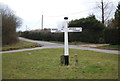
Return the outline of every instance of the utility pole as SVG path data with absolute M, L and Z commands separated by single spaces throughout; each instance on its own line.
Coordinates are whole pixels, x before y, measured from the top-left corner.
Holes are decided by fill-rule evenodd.
M 41 24 L 41 28 L 43 31 L 43 14 L 42 17 Z
M 27 30 L 27 24 L 26 26 L 26 32 Z
M 102 10 L 102 22 L 104 25 L 104 5 L 103 0 L 101 0 Z

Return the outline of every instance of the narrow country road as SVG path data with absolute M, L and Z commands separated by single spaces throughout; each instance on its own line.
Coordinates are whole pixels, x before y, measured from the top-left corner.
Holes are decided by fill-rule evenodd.
M 52 48 L 64 48 L 64 45 L 62 44 L 52 43 L 44 41 L 38 41 L 24 38 L 20 37 L 18 38 L 21 40 L 32 42 L 37 43 L 41 45 L 42 45 L 42 47 L 30 48 L 26 49 L 14 50 L 10 51 L 6 51 L 0 52 L 1 53 L 15 52 L 26 51 L 39 49 Z M 85 47 L 78 45 L 69 45 L 69 48 L 77 49 L 84 50 L 99 51 L 98 52 L 110 53 L 119 54 L 120 51 L 110 50 L 99 49 L 95 48 Z

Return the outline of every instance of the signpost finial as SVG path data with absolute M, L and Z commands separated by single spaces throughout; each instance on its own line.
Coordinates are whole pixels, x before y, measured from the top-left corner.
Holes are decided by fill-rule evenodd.
M 64 20 L 68 20 L 68 17 L 64 17 Z

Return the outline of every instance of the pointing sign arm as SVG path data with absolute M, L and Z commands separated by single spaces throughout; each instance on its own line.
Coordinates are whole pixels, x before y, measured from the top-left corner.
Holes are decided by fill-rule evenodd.
M 81 32 L 82 31 L 82 27 L 70 27 L 70 29 L 69 27 L 67 31 L 70 32 Z M 59 32 L 65 32 L 65 30 L 63 29 L 51 29 L 51 32 L 55 33 L 56 31 L 56 33 Z

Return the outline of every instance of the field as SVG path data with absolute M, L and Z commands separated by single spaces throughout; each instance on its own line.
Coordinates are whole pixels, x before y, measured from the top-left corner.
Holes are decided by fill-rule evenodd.
M 63 49 L 61 48 L 57 48 L 59 49 L 46 49 L 30 51 L 21 52 L 11 53 L 4 53 L 2 57 L 3 57 L 3 79 L 118 79 L 118 54 L 111 54 L 98 52 L 81 50 L 71 49 L 70 50 L 70 65 L 68 66 L 61 66 L 60 61 L 60 57 L 63 53 Z M 75 65 L 75 54 L 79 55 L 78 56 L 78 63 L 79 64 Z

